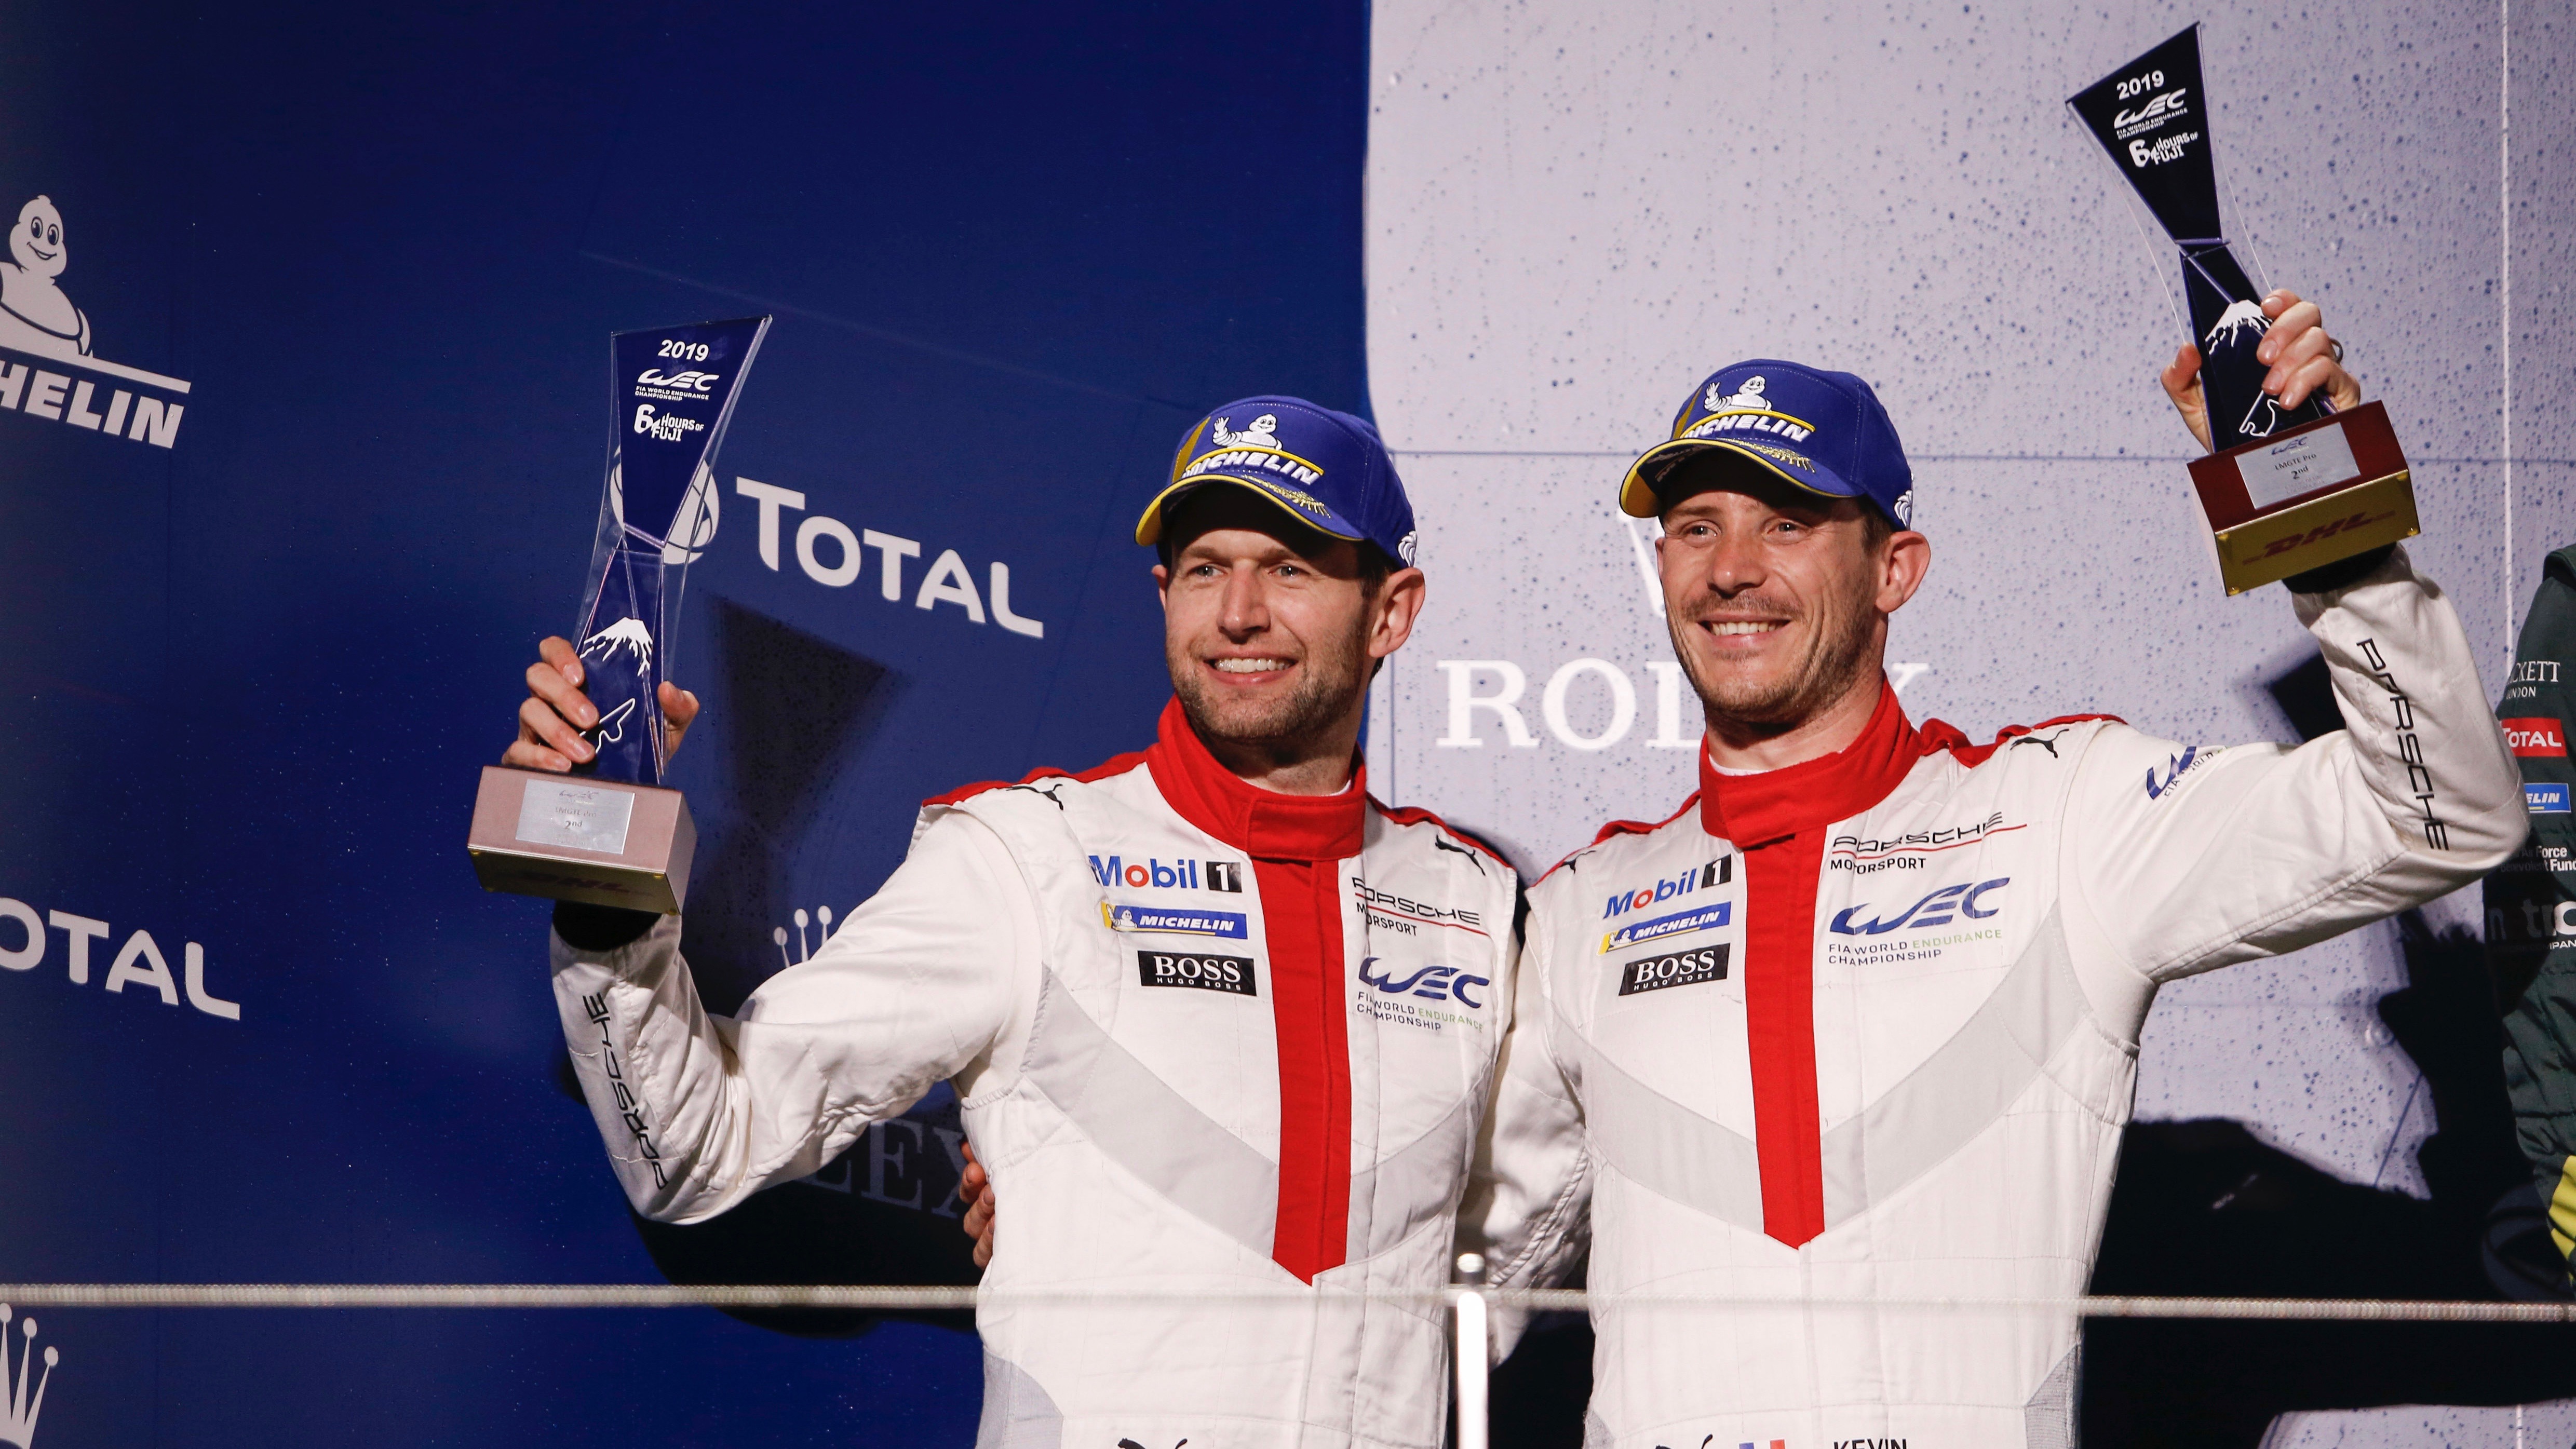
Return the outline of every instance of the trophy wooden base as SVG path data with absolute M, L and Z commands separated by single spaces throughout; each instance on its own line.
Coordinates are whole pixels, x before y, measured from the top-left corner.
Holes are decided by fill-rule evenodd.
M 680 792 L 667 788 L 487 765 L 483 770 L 467 847 L 486 890 L 672 914 L 682 909 L 697 837 L 694 822 Z
M 2190 470 L 2201 513 L 2212 532 L 2222 583 L 2232 596 L 2420 533 L 2409 470 L 2381 404 L 2371 403 L 2191 462 Z

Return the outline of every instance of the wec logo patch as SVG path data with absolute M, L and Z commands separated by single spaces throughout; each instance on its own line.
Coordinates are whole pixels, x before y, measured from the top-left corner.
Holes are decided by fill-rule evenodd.
M 1979 902 L 1984 896 L 2009 884 L 2009 878 L 1999 878 L 1972 884 L 1962 883 L 1945 887 L 1928 894 L 1892 917 L 1859 922 L 1854 918 L 1873 908 L 1866 903 L 1849 907 L 1835 914 L 1829 929 L 1839 935 L 1879 935 L 1904 927 L 1922 929 L 1949 924 L 1959 917 L 1983 919 L 1998 915 L 2001 906 L 1980 909 Z
M 1383 958 L 1372 956 L 1362 960 L 1359 971 L 1361 981 L 1387 996 L 1410 995 L 1433 1001 L 1453 1000 L 1471 1008 L 1481 1008 L 1486 1002 L 1469 995 L 1469 988 L 1490 985 L 1489 978 L 1459 973 L 1456 968 L 1445 966 L 1427 966 L 1418 968 L 1410 975 L 1397 979 L 1392 968 L 1373 975 L 1370 968 Z

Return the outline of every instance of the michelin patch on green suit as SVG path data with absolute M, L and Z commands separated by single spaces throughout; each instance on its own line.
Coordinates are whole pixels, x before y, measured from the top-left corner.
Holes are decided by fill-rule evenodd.
M 2552 552 L 2518 643 L 2514 667 L 2497 711 L 2523 773 L 2532 832 L 2523 850 L 2484 882 L 2487 950 L 2507 1031 L 2504 1065 L 2521 1147 L 2533 1166 L 2560 1254 L 2576 1257 L 2576 813 L 2570 813 L 2576 782 L 2567 745 L 2568 724 L 2576 718 L 2576 689 L 2567 668 L 2576 661 L 2576 546 Z

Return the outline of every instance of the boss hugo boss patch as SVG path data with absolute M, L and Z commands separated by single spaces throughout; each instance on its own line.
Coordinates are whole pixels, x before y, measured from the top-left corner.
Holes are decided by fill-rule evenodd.
M 1619 994 L 1624 997 L 1648 991 L 1728 979 L 1730 945 L 1721 943 L 1688 951 L 1652 956 L 1627 963 L 1623 966 Z
M 1258 996 L 1254 959 L 1210 954 L 1139 951 L 1137 957 L 1141 984 L 1148 986 L 1189 987 L 1249 996 Z

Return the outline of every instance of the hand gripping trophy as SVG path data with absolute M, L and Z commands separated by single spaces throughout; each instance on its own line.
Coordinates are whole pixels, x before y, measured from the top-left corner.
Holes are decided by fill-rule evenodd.
M 2222 223 L 2210 135 L 2212 114 L 2202 82 L 2198 27 L 2194 25 L 2069 99 L 2068 104 L 2104 148 L 2179 252 L 2191 337 L 2202 355 L 2200 374 L 2213 454 L 2191 464 L 2195 493 L 2213 535 L 2223 583 L 2232 595 L 2414 535 L 2420 530 L 2407 466 L 2381 405 L 2374 401 L 2337 414 L 2321 393 L 2291 409 L 2261 388 L 2269 369 L 2255 351 L 2271 325 L 2259 290 L 2232 253 Z
M 713 464 L 740 388 L 772 319 L 760 317 L 613 334 L 612 340 L 612 430 L 606 479 L 576 641 L 597 723 L 582 734 L 595 753 L 569 777 L 496 765 L 483 769 L 468 850 L 485 889 L 672 914 L 685 897 L 696 834 L 681 793 L 662 787 L 666 733 L 657 691 L 665 676 L 687 565 L 703 544 L 716 508 Z

